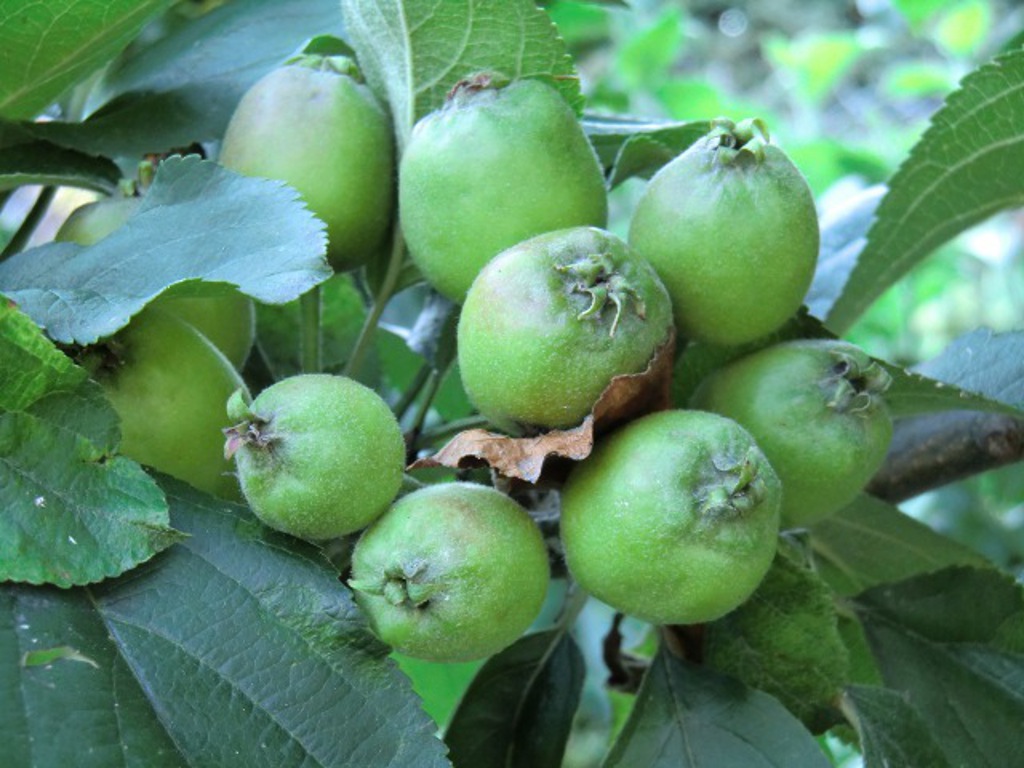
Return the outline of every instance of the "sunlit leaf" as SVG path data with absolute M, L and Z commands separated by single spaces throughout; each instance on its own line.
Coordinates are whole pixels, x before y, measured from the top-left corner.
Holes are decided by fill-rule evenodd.
M 1019 107 L 1024 71 L 1024 51 L 1017 50 L 1001 56 L 967 76 L 934 117 L 933 122 L 889 184 L 889 190 L 880 205 L 866 245 L 841 294 L 827 316 L 828 325 L 841 333 L 883 292 L 942 243 L 998 212 L 1024 204 L 1024 132 L 1020 130 Z
M 57 341 L 90 344 L 119 330 L 150 301 L 171 286 L 189 282 L 196 291 L 203 290 L 198 281 L 236 285 L 241 292 L 267 303 L 289 302 L 332 274 L 324 259 L 325 241 L 323 226 L 301 203 L 295 190 L 279 182 L 245 177 L 194 156 L 164 160 L 143 202 L 125 225 L 92 246 L 83 247 L 70 243 L 54 243 L 27 250 L 0 264 L 0 288 Z

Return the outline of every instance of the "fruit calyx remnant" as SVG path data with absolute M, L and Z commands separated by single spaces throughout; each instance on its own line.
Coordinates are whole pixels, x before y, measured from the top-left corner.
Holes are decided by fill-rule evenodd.
M 756 448 L 750 448 L 742 461 L 737 464 L 726 464 L 715 458 L 711 460 L 713 468 L 710 481 L 704 485 L 702 497 L 699 504 L 700 515 L 702 520 L 712 521 L 716 519 L 742 517 L 760 504 L 765 496 L 765 483 L 758 471 L 759 459 Z
M 881 396 L 890 386 L 892 379 L 889 373 L 877 362 L 869 358 L 861 358 L 838 351 L 832 354 L 836 361 L 821 384 L 827 398 L 827 407 L 841 413 L 861 413 L 866 414 L 877 406 Z
M 244 444 L 260 449 L 267 449 L 273 442 L 275 437 L 265 429 L 268 422 L 255 418 L 250 421 L 245 421 L 223 430 L 226 440 L 224 450 L 225 459 L 230 460 Z
M 604 309 L 610 303 L 616 308 L 609 332 L 609 337 L 614 337 L 623 312 L 630 302 L 636 315 L 642 320 L 646 319 L 646 307 L 638 293 L 624 276 L 615 270 L 615 266 L 609 254 L 605 253 L 597 253 L 588 255 L 564 265 L 555 265 L 555 270 L 567 277 L 567 287 L 570 292 L 587 294 L 590 298 L 590 305 L 575 317 L 578 321 L 593 318 L 599 321 Z
M 759 164 L 765 159 L 765 147 L 771 143 L 768 128 L 761 118 L 748 118 L 737 124 L 726 118 L 717 118 L 711 121 L 711 129 L 706 138 L 714 152 L 716 163 L 730 164 L 735 163 L 750 163 Z
M 498 72 L 490 71 L 482 71 L 474 74 L 457 82 L 447 93 L 445 102 L 454 106 L 458 106 L 480 92 L 490 90 L 497 90 L 508 85 L 512 81 L 508 77 Z
M 382 597 L 393 606 L 421 610 L 426 609 L 436 589 L 434 584 L 423 581 L 428 569 L 426 561 L 414 561 L 391 567 L 385 570 L 384 579 L 380 581 L 358 580 L 349 580 L 349 586 L 353 589 L 375 596 Z

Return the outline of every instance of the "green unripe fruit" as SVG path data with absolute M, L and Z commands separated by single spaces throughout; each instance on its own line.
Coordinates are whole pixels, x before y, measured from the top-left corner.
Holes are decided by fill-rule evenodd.
M 241 293 L 234 291 L 220 295 L 205 297 L 188 297 L 173 295 L 161 295 L 149 305 L 172 314 L 191 325 L 214 344 L 236 368 L 241 368 L 249 354 L 255 335 L 255 316 L 253 302 Z M 139 197 L 111 197 L 81 206 L 73 211 L 55 235 L 55 241 L 72 242 L 85 246 L 93 245 L 120 228 L 136 211 L 143 199 Z
M 614 376 L 642 372 L 671 331 L 671 309 L 668 295 L 653 269 L 616 236 L 592 227 L 579 227 L 536 236 L 503 252 L 487 264 L 472 285 L 463 306 L 458 327 L 458 352 L 462 382 L 471 400 L 485 417 L 506 430 L 572 427 L 583 421 Z
M 853 500 L 884 461 L 892 435 L 892 423 L 883 395 L 891 380 L 889 374 L 857 346 L 838 340 L 799 340 L 765 348 L 726 366 L 703 382 L 693 397 L 693 405 L 734 418 L 752 433 L 778 473 L 784 487 L 782 517 L 784 528 L 807 525 L 830 515 Z
M 730 611 L 747 599 L 764 577 L 776 551 L 781 491 L 779 479 L 751 436 L 734 421 L 699 411 L 666 411 L 644 416 L 614 433 L 572 472 L 562 491 L 561 533 L 568 568 L 583 588 L 617 610 L 657 624 L 688 624 L 711 621 Z
M 391 222 L 394 205 L 394 148 L 390 118 L 367 88 L 347 73 L 353 69 L 347 59 L 306 57 L 299 63 L 278 67 L 255 83 L 244 95 L 232 117 L 224 137 L 219 160 L 225 166 L 245 174 L 282 180 L 296 189 L 312 212 L 327 224 L 329 262 L 339 272 L 363 265 L 380 250 Z
M 134 318 L 128 326 L 103 345 L 86 352 L 83 362 L 103 387 L 120 418 L 121 436 L 120 452 L 128 457 L 185 481 L 200 489 L 225 498 L 239 498 L 238 485 L 229 462 L 223 456 L 224 399 L 244 384 L 229 361 L 199 332 L 170 313 L 150 307 Z
M 267 525 L 297 537 L 314 541 L 329 539 L 359 530 L 381 515 L 400 490 L 406 447 L 398 424 L 388 405 L 372 390 L 348 378 L 324 374 L 305 374 L 284 379 L 262 391 L 248 407 L 238 395 L 228 402 L 228 416 L 239 423 L 227 431 L 226 453 L 234 455 L 242 490 L 254 513 Z
M 804 178 L 782 150 L 768 142 L 767 132 L 757 120 L 734 125 L 729 121 L 716 121 L 714 130 L 661 169 L 652 179 L 637 205 L 630 227 L 629 243 L 654 266 L 671 294 L 677 329 L 687 338 L 725 345 L 739 345 L 774 331 L 798 310 L 813 278 L 819 247 L 819 229 L 813 196 Z
M 527 238 L 553 230 L 582 225 L 605 226 L 607 215 L 607 201 L 603 175 L 594 151 L 570 107 L 554 89 L 537 80 L 520 80 L 501 88 L 491 88 L 486 76 L 458 85 L 444 107 L 417 122 L 402 159 L 399 174 L 399 208 L 403 232 L 413 260 L 431 285 L 447 297 L 461 304 L 475 276 L 493 256 Z
M 376 636 L 407 656 L 441 662 L 464 661 L 490 656 L 514 642 L 536 618 L 546 595 L 549 579 L 547 552 L 538 528 L 520 505 L 492 488 L 462 483 L 431 485 L 403 497 L 362 534 L 353 552 L 351 587 Z

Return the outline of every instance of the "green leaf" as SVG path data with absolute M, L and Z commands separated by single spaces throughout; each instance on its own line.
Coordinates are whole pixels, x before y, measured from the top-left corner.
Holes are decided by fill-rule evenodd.
M 131 317 L 170 286 L 190 282 L 183 288 L 195 291 L 225 289 L 199 286 L 198 281 L 228 283 L 263 303 L 286 303 L 332 275 L 326 263 L 323 224 L 306 209 L 293 189 L 279 182 L 241 176 L 195 156 L 169 158 L 160 164 L 154 183 L 135 213 L 122 228 L 92 246 L 83 247 L 70 243 L 54 243 L 25 251 L 0 265 L 0 288 L 57 341 L 89 344 L 124 327 Z
M 899 693 L 885 688 L 868 686 L 849 686 L 843 694 L 843 707 L 857 729 L 866 768 L 951 768 L 950 764 L 930 733 L 927 724 Z
M 344 587 L 316 549 L 262 527 L 242 508 L 206 497 L 170 480 L 165 483 L 175 524 L 192 536 L 127 577 L 84 590 L 60 593 L 49 590 L 6 590 L 0 593 L 0 693 L 10 705 L 0 723 L 5 756 L 33 755 L 15 765 L 71 765 L 82 768 L 116 765 L 307 766 L 356 768 L 437 767 L 448 765 L 433 727 L 382 645 L 371 637 Z M 92 659 L 100 668 L 63 658 L 48 666 L 22 666 L 24 651 L 67 646 Z
M 88 591 L 6 585 L 0 587 L 0 700 L 5 701 L 4 717 L 0 719 L 0 741 L 4 746 L 3 764 L 12 768 L 35 766 L 74 766 L 78 768 L 180 768 L 188 763 L 164 728 L 118 651 Z
M 933 122 L 889 184 L 889 191 L 878 208 L 877 219 L 868 236 L 868 242 L 842 293 L 829 312 L 827 324 L 841 334 L 885 290 L 941 244 L 999 211 L 1024 204 L 1024 188 L 1019 181 L 1024 175 L 1024 133 L 1020 126 L 1019 103 L 1021 84 L 1024 79 L 1024 51 L 1014 51 L 999 57 L 967 76 L 934 117 Z
M 134 38 L 146 23 L 170 4 L 170 0 L 106 0 L 102 3 L 91 0 L 49 0 L 45 3 L 20 0 L 0 0 L 0 74 L 0 115 L 15 119 L 32 117 L 73 85 L 108 62 Z
M 527 635 L 488 661 L 478 673 L 460 703 L 445 736 L 451 762 L 458 768 L 560 768 L 584 680 L 585 667 L 582 655 L 571 636 L 559 629 Z
M 177 482 L 166 482 L 174 524 L 192 536 L 134 578 L 119 581 L 97 592 L 97 606 L 113 637 L 172 738 L 193 764 L 262 766 L 313 765 L 364 767 L 414 765 L 429 767 L 446 765 L 441 742 L 382 644 L 372 639 L 348 592 L 315 549 L 263 528 L 242 508 L 198 495 Z
M 937 357 L 917 367 L 916 371 L 931 378 L 980 395 L 993 401 L 1024 411 L 1024 331 L 997 333 L 987 329 L 977 329 L 955 340 Z
M 422 708 L 435 722 L 442 729 L 446 726 L 464 693 L 469 686 L 483 662 L 479 661 L 451 663 L 438 663 L 417 659 L 394 652 L 390 655 L 411 683 L 414 690 L 422 701 Z
M 34 134 L 61 144 L 110 156 L 137 155 L 187 146 L 193 142 L 219 139 L 243 93 L 260 77 L 300 48 L 307 38 L 325 33 L 342 34 L 341 19 L 336 0 L 290 0 L 286 5 L 276 0 L 250 0 L 226 3 L 196 19 L 173 26 L 168 34 L 149 44 L 136 44 L 112 66 L 92 99 L 105 105 L 82 123 L 54 122 L 31 127 Z
M 45 337 L 37 325 L 14 305 L 0 297 L 0 370 L 5 371 L 0 383 L 0 411 L 16 411 L 23 410 L 53 391 L 73 389 L 79 386 L 87 377 L 86 371 L 76 366 Z
M 949 0 L 893 0 L 893 5 L 906 19 L 912 28 L 920 28 L 940 11 L 947 7 Z
M 168 527 L 167 507 L 163 495 L 148 475 L 135 463 L 121 457 L 111 457 L 83 438 L 28 413 L 0 413 L 0 577 L 0 581 L 10 580 L 35 584 L 49 583 L 64 587 L 90 583 L 119 574 L 147 560 L 179 539 L 179 534 Z
M 634 709 L 603 765 L 607 768 L 696 768 L 706 766 L 721 768 L 824 768 L 831 765 L 812 737 L 778 701 L 766 694 L 748 689 L 733 679 L 672 657 L 663 648 L 652 662 L 639 691 Z
M 901 417 L 943 411 L 967 410 L 1024 415 L 1024 332 L 995 333 L 987 329 L 977 329 L 953 342 L 937 357 L 918 366 L 911 372 L 886 364 L 887 368 L 894 381 L 885 396 L 893 416 Z
M 615 67 L 616 74 L 622 78 L 627 89 L 631 90 L 648 89 L 660 79 L 665 79 L 679 55 L 685 38 L 685 18 L 680 8 L 668 6 L 661 13 L 659 18 L 646 25 L 618 46 Z
M 981 556 L 904 514 L 890 504 L 862 494 L 858 499 L 835 515 L 814 525 L 811 530 L 811 545 L 816 555 L 820 573 L 838 593 L 850 595 L 879 584 L 900 580 L 922 573 L 934 571 L 953 565 L 985 565 Z
M 120 430 L 119 419 L 102 386 L 94 381 L 86 380 L 72 390 L 54 391 L 34 402 L 26 411 L 62 431 L 80 436 L 92 443 L 96 449 L 105 453 L 113 453 L 120 444 Z
M 706 121 L 680 122 L 651 120 L 620 116 L 604 116 L 586 115 L 583 121 L 583 126 L 596 151 L 603 166 L 608 169 L 609 185 L 613 188 L 632 176 L 648 178 L 709 131 L 710 124 Z
M 443 105 L 446 94 L 458 81 L 479 72 L 497 72 L 511 79 L 542 78 L 557 86 L 569 103 L 578 108 L 581 98 L 575 69 L 555 26 L 533 0 L 456 0 L 440 3 L 429 0 L 342 0 L 341 4 L 349 42 L 357 52 L 360 67 L 376 94 L 389 104 L 395 123 L 399 146 L 403 148 L 415 121 Z
M 321 285 L 321 353 L 322 365 L 325 372 L 340 373 L 349 357 L 364 323 L 366 312 L 361 295 L 350 274 L 336 274 Z M 298 374 L 302 369 L 300 342 L 301 308 L 297 301 L 281 305 L 256 304 L 257 330 L 260 348 L 275 378 L 279 379 Z M 370 354 L 375 356 L 376 350 L 372 349 Z
M 117 190 L 121 175 L 119 168 L 111 160 L 60 147 L 52 143 L 33 139 L 31 134 L 23 133 L 17 126 L 0 124 L 0 191 L 32 184 L 78 187 L 110 195 Z M 20 139 L 14 137 L 20 133 Z
M 849 657 L 838 628 L 838 617 L 832 591 L 811 566 L 787 547 L 780 548 L 765 578 L 747 601 L 720 619 L 706 625 L 704 663 L 778 699 L 813 732 L 820 733 L 841 720 L 834 708 L 834 698 L 849 679 Z
M 853 601 L 888 687 L 902 693 L 930 726 L 933 737 L 953 765 L 969 765 L 973 768 L 1002 768 L 1017 761 L 1024 748 L 1024 688 L 1014 684 L 1024 679 L 1024 655 L 1004 652 L 992 645 L 1007 622 L 1020 620 L 1024 610 L 1024 594 L 1011 578 L 992 570 L 953 568 L 895 584 L 886 584 L 862 593 Z
M 840 294 L 867 242 L 867 235 L 874 220 L 878 205 L 886 193 L 885 185 L 873 185 L 837 206 L 824 212 L 820 221 L 820 248 L 815 274 L 805 302 L 811 314 L 818 318 L 824 318 Z

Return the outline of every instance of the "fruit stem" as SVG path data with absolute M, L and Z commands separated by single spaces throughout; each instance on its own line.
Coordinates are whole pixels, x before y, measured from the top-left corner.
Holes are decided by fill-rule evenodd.
M 320 286 L 316 285 L 300 297 L 300 360 L 302 373 L 319 373 L 322 369 L 322 298 Z
M 424 362 L 418 370 L 414 379 L 406 389 L 400 398 L 393 407 L 392 410 L 397 419 L 401 421 L 410 407 L 418 397 L 434 368 L 428 362 Z
M 414 420 L 409 432 L 409 439 L 410 453 L 415 455 L 420 437 L 433 400 L 438 392 L 443 377 L 442 373 L 432 368 L 425 386 L 423 396 L 420 400 Z
M 393 231 L 392 244 L 387 269 L 379 290 L 375 297 L 370 311 L 367 315 L 350 357 L 345 366 L 343 374 L 351 378 L 357 379 L 365 358 L 373 342 L 374 333 L 386 305 L 393 294 L 399 278 L 405 254 L 404 238 L 400 228 L 396 225 Z
M 431 444 L 441 440 L 446 439 L 460 432 L 471 429 L 488 427 L 489 422 L 485 417 L 479 416 L 470 416 L 461 419 L 457 419 L 429 430 L 424 430 L 420 437 L 423 444 Z

